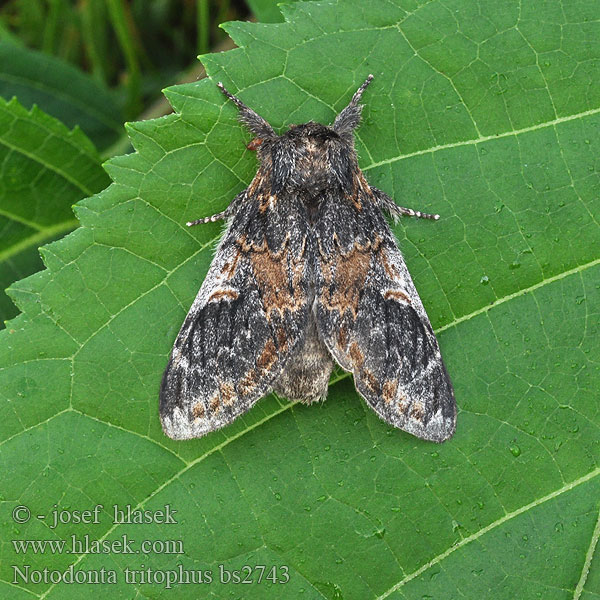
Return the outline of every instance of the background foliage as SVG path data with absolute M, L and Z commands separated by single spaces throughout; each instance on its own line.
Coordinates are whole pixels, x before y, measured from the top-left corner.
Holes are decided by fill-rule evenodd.
M 81 227 L 41 250 L 46 269 L 11 286 L 10 295 L 22 312 L 0 333 L 1 597 L 80 598 L 80 585 L 13 583 L 13 564 L 60 569 L 116 569 L 120 583 L 92 588 L 111 598 L 199 597 L 411 598 L 600 598 L 599 505 L 598 201 L 600 186 L 600 24 L 593 3 L 378 0 L 341 0 L 281 6 L 286 21 L 275 24 L 228 23 L 224 28 L 240 48 L 201 57 L 211 80 L 172 87 L 165 92 L 176 114 L 127 126 L 135 152 L 109 160 L 110 188 L 92 141 L 31 106 L 37 87 L 68 127 L 77 122 L 106 157 L 126 149 L 115 124 L 119 109 L 128 118 L 151 100 L 136 36 L 136 3 L 105 2 L 111 52 L 102 78 L 85 51 L 62 53 L 66 35 L 39 34 L 45 27 L 10 22 L 22 3 L 10 3 L 4 19 L 4 88 L 19 90 L 19 100 L 0 105 L 2 264 L 34 267 L 33 248 L 75 226 L 68 207 L 81 197 L 75 209 Z M 209 265 L 220 228 L 216 223 L 188 230 L 184 221 L 220 210 L 253 177 L 256 157 L 244 149 L 249 137 L 213 84 L 220 79 L 281 131 L 286 124 L 313 120 L 329 123 L 370 71 L 376 78 L 364 98 L 366 107 L 356 146 L 367 178 L 402 204 L 443 215 L 437 224 L 406 219 L 394 229 L 440 341 L 460 406 L 457 435 L 439 447 L 387 427 L 359 400 L 350 377 L 339 376 L 322 406 L 298 407 L 271 395 L 228 429 L 191 442 L 173 442 L 162 435 L 157 417 L 157 389 L 171 344 Z M 122 569 L 234 569 L 246 564 L 289 565 L 291 578 L 287 584 L 181 586 L 173 593 L 159 583 L 125 585 Z M 60 540 L 87 534 L 94 539 L 182 539 L 182 554 L 15 554 L 12 539 Z M 50 527 L 43 519 L 17 526 L 10 517 L 15 504 L 28 505 L 36 516 L 57 507 L 83 511 L 99 503 L 106 507 L 100 524 Z M 177 525 L 112 525 L 112 504 L 157 510 L 169 503 L 177 512 Z M 19 40 L 60 56 L 43 56 L 41 70 Z M 164 73 L 185 69 L 175 59 L 190 52 L 187 40 Z M 75 66 L 89 68 L 60 90 Z M 45 21 L 64 4 L 48 2 Z M 69 13 L 79 14 L 97 3 L 83 3 Z M 282 20 L 274 11 L 264 19 Z

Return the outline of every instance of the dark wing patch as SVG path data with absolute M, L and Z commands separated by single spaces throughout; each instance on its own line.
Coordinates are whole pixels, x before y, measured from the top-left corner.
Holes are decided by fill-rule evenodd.
M 226 425 L 251 408 L 257 400 L 272 390 L 274 381 L 281 373 L 291 354 L 303 341 L 308 321 L 308 279 L 305 255 L 307 230 L 301 206 L 291 200 L 277 202 L 277 210 L 285 211 L 278 216 L 269 211 L 268 217 L 260 211 L 261 195 L 247 198 L 230 223 L 206 277 L 177 337 L 161 383 L 160 396 L 160 412 L 163 429 L 172 439 L 187 439 L 197 437 Z M 272 239 L 267 225 L 267 218 L 287 219 L 292 214 L 298 221 L 294 237 Z
M 324 232 L 317 232 L 318 239 L 341 239 L 344 244 L 319 244 L 321 270 L 316 308 L 317 323 L 320 334 L 336 361 L 345 369 L 353 372 L 357 389 L 367 402 L 383 420 L 423 439 L 441 442 L 451 437 L 455 430 L 456 410 L 453 390 L 434 334 L 425 311 L 391 232 L 368 187 L 357 180 L 354 193 L 361 199 L 345 203 L 343 211 L 355 213 L 340 223 L 340 202 L 324 201 L 316 226 L 331 230 L 326 238 Z M 349 240 L 348 223 L 360 223 L 359 233 Z

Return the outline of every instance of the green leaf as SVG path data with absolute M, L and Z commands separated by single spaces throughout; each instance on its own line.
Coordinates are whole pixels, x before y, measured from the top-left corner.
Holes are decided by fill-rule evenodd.
M 183 545 L 131 554 L 16 554 L 11 543 L 1 545 L 2 597 L 78 598 L 91 590 L 111 598 L 215 597 L 274 598 L 396 598 L 593 599 L 600 594 L 598 553 L 600 480 L 598 369 L 600 122 L 600 25 L 593 2 L 547 3 L 521 2 L 342 0 L 284 7 L 287 23 L 272 25 L 232 23 L 226 27 L 239 49 L 202 58 L 212 79 L 167 90 L 177 114 L 128 127 L 137 153 L 109 161 L 113 186 L 77 206 L 82 228 L 45 248 L 47 270 L 12 287 L 23 313 L 0 336 L 2 539 L 121 539 L 179 541 Z M 404 219 L 394 231 L 439 338 L 460 408 L 456 437 L 438 447 L 386 426 L 360 400 L 349 376 L 332 385 L 327 402 L 306 408 L 269 396 L 227 429 L 188 443 L 164 438 L 157 415 L 157 390 L 172 342 L 208 268 L 221 229 L 218 224 L 186 229 L 185 221 L 217 212 L 252 179 L 257 159 L 243 146 L 251 137 L 237 124 L 235 107 L 225 102 L 213 82 L 222 81 L 277 128 L 311 119 L 330 123 L 368 73 L 374 73 L 356 143 L 368 181 L 392 195 L 399 204 L 443 215 L 438 223 Z M 115 570 L 119 581 L 93 586 L 14 581 L 13 564 L 39 569 Z M 220 583 L 219 570 L 255 565 L 288 565 L 290 582 L 238 586 Z M 16 525 L 10 514 L 21 503 L 35 515 L 49 515 L 55 502 L 60 509 L 83 510 L 105 505 L 98 523 L 49 525 L 43 518 Z M 158 510 L 169 504 L 176 512 L 177 524 L 112 524 L 112 505 Z M 213 583 L 179 585 L 173 593 L 159 573 L 211 569 Z M 159 572 L 153 583 L 125 581 L 125 568 Z
M 14 99 L 9 104 L 0 98 L 0 162 L 2 169 L 0 192 L 0 288 L 0 323 L 14 316 L 19 312 L 3 290 L 15 281 L 36 272 L 43 267 L 38 251 L 38 246 L 58 238 L 79 225 L 72 212 L 72 205 L 77 201 L 106 187 L 111 182 L 102 168 L 95 147 L 79 129 L 69 131 L 64 125 L 35 107 L 29 112 Z
M 27 49 L 5 41 L 0 41 L 0 96 L 8 100 L 15 95 L 25 107 L 30 108 L 35 104 L 43 110 L 61 121 L 69 128 L 80 126 L 100 150 L 105 149 L 121 135 L 123 121 L 120 109 L 110 93 L 90 76 L 67 63 L 47 54 Z

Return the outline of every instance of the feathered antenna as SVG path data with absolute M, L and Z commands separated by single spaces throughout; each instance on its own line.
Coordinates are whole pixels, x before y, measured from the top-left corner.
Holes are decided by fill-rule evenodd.
M 253 133 L 259 138 L 262 139 L 276 137 L 276 134 L 270 124 L 253 110 L 246 105 L 238 98 L 228 91 L 220 81 L 217 85 L 225 96 L 235 103 L 239 110 L 239 120 Z
M 370 74 L 364 82 L 358 89 L 347 106 L 342 110 L 336 118 L 333 124 L 333 129 L 340 135 L 350 135 L 360 122 L 362 107 L 359 102 L 364 91 L 373 79 L 374 75 Z

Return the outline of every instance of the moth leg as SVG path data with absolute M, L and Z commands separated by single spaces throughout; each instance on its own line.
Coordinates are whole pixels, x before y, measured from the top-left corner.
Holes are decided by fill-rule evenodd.
M 239 119 L 245 126 L 259 138 L 263 140 L 276 137 L 276 134 L 270 124 L 253 110 L 246 105 L 238 98 L 228 91 L 220 81 L 217 85 L 224 95 L 233 102 L 239 108 Z
M 234 198 L 225 210 L 219 213 L 192 221 L 185 224 L 189 227 L 194 226 L 199 224 L 203 224 L 232 217 L 237 212 L 240 205 L 246 198 L 246 190 L 243 190 Z
M 398 206 L 393 199 L 388 196 L 382 191 L 376 188 L 372 187 L 370 188 L 373 193 L 377 204 L 381 210 L 386 212 L 396 221 L 402 216 L 413 216 L 419 218 L 434 220 L 438 220 L 440 218 L 440 214 L 435 214 L 423 213 L 409 208 Z
M 185 223 L 189 227 L 194 226 L 200 224 L 205 224 L 210 222 L 214 222 L 218 220 L 225 219 L 231 216 L 234 211 L 230 210 L 230 206 L 226 210 L 216 214 L 189 222 Z

